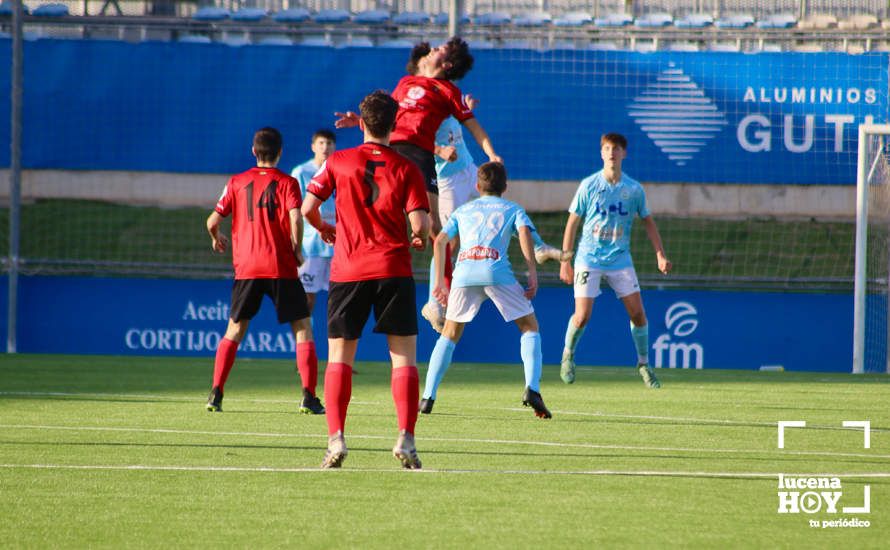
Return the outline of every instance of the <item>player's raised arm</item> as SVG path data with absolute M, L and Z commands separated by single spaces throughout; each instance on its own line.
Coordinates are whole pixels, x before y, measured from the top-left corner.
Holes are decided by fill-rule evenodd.
M 658 229 L 653 217 L 651 215 L 641 219 L 644 227 L 656 253 L 658 268 L 663 274 L 668 274 L 672 268 L 672 262 L 667 258 L 665 254 L 661 237 Z
M 575 241 L 578 229 L 581 224 L 581 217 L 571 212 L 568 217 L 564 233 L 562 248 L 564 250 L 574 250 Z M 560 280 L 569 285 L 573 284 L 574 274 L 573 267 L 570 261 L 566 260 L 561 262 L 560 269 Z
M 221 253 L 226 251 L 228 243 L 227 237 L 219 231 L 221 222 L 223 218 L 218 212 L 215 211 L 211 213 L 206 222 L 206 228 L 212 240 L 212 247 L 213 251 Z
M 526 265 L 528 274 L 528 278 L 525 293 L 526 298 L 530 300 L 536 295 L 538 286 L 536 264 L 534 250 L 534 242 L 532 236 L 530 226 L 522 226 L 518 228 L 518 234 L 520 246 Z
M 476 118 L 471 118 L 462 122 L 463 126 L 468 129 L 491 162 L 496 162 L 503 163 L 502 159 L 495 151 L 489 136 Z

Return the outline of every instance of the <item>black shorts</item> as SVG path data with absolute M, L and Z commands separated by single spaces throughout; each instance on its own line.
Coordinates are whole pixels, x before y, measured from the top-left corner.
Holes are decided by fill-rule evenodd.
M 264 295 L 268 295 L 272 300 L 275 306 L 279 323 L 291 322 L 305 318 L 310 315 L 306 294 L 302 285 L 298 279 L 245 279 L 234 281 L 232 295 L 230 317 L 233 321 L 249 320 L 253 318 L 259 310 Z
M 412 143 L 401 141 L 395 143 L 391 143 L 391 148 L 412 162 L 419 167 L 424 177 L 427 191 L 434 194 L 438 195 L 437 179 L 434 154 Z
M 373 307 L 376 324 L 372 331 L 389 335 L 405 336 L 416 335 L 418 330 L 415 283 L 411 276 L 349 282 L 331 282 L 328 300 L 328 338 L 359 339 Z

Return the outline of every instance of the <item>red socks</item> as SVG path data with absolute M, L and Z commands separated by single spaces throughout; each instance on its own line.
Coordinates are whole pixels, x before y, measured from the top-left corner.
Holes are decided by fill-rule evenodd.
M 222 391 L 233 365 L 239 343 L 223 337 L 219 342 L 215 358 L 213 380 L 213 387 L 217 387 Z
M 325 371 L 324 394 L 326 413 L 325 413 L 330 435 L 344 431 L 347 409 L 351 397 L 352 381 L 352 367 L 344 363 L 328 363 Z M 416 399 L 414 407 L 416 418 L 417 401 Z
M 399 430 L 404 430 L 413 435 L 418 414 L 419 388 L 419 378 L 416 366 L 406 366 L 392 369 L 391 389 L 397 413 Z
M 314 341 L 297 343 L 296 350 L 296 364 L 302 383 L 302 387 L 310 392 L 314 397 L 316 389 L 318 374 L 318 362 L 315 345 Z

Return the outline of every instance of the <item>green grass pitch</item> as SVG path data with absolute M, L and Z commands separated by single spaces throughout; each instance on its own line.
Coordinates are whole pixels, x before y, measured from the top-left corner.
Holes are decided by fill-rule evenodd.
M 341 471 L 319 471 L 326 441 L 325 418 L 297 414 L 297 381 L 291 361 L 239 359 L 228 382 L 222 414 L 203 410 L 212 370 L 211 359 L 18 355 L 0 357 L 0 540 L 5 548 L 83 547 L 290 548 L 522 548 L 885 548 L 890 534 L 890 379 L 885 375 L 718 371 L 660 371 L 662 390 L 646 390 L 633 368 L 580 367 L 575 385 L 562 385 L 557 366 L 545 366 L 542 393 L 555 418 L 545 422 L 520 405 L 522 374 L 520 365 L 455 364 L 444 379 L 433 414 L 419 418 L 416 437 L 424 471 L 402 471 L 390 453 L 397 432 L 386 364 L 358 363 L 347 427 L 348 457 Z M 842 484 L 839 506 L 862 507 L 866 485 L 870 493 L 870 513 L 777 513 L 778 474 L 837 476 Z M 777 448 L 777 421 L 804 420 L 808 427 L 787 429 L 784 449 Z M 822 521 L 855 518 L 869 522 L 869 527 L 822 527 Z M 864 448 L 864 430 L 840 426 L 844 420 L 869 420 L 870 448 Z

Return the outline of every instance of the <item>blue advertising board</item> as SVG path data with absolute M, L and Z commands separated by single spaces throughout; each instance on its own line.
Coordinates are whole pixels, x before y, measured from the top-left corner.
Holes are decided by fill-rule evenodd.
M 18 351 L 26 353 L 153 355 L 211 357 L 226 327 L 231 281 L 55 277 L 21 277 L 20 284 L 18 331 Z M 782 365 L 786 370 L 850 372 L 852 359 L 852 294 L 805 294 L 662 290 L 643 291 L 650 329 L 650 363 L 661 368 L 757 369 L 765 365 Z M 579 365 L 634 365 L 636 358 L 623 305 L 609 291 L 597 300 L 592 318 L 578 348 L 576 360 Z M 486 303 L 476 321 L 468 325 L 454 355 L 455 361 L 514 363 L 520 377 L 519 332 L 513 324 L 504 323 L 493 306 Z M 560 360 L 566 323 L 573 309 L 572 290 L 567 287 L 543 287 L 534 301 L 542 335 L 545 364 L 556 364 Z M 270 301 L 260 310 L 239 350 L 239 356 L 293 359 L 296 345 L 287 325 L 278 325 Z M 385 338 L 366 330 L 358 349 L 358 360 L 388 361 Z M 326 357 L 325 322 L 325 299 L 318 300 L 313 322 L 320 358 Z M 418 361 L 425 364 L 438 336 L 426 323 L 422 323 L 418 343 Z M 426 285 L 418 285 L 419 304 L 427 295 Z M 3 316 L 0 327 L 5 336 L 7 318 Z M 5 277 L 0 305 L 5 308 Z
M 854 184 L 857 124 L 888 121 L 888 54 L 672 52 L 477 50 L 474 69 L 458 84 L 481 100 L 477 114 L 507 165 L 513 180 L 578 180 L 598 168 L 598 139 L 604 132 L 622 132 L 631 143 L 625 171 L 644 182 L 812 184 Z M 144 43 L 80 40 L 38 40 L 25 43 L 25 105 L 24 168 L 41 169 L 116 170 L 198 173 L 236 173 L 251 164 L 250 137 L 257 128 L 271 124 L 281 129 L 286 139 L 282 167 L 304 162 L 313 130 L 334 125 L 334 112 L 356 108 L 363 96 L 374 89 L 392 89 L 403 74 L 408 49 L 247 46 L 235 48 L 222 44 Z M 9 103 L 9 64 L 0 64 L 0 105 Z M 337 132 L 340 147 L 358 144 L 360 132 L 350 129 Z M 9 166 L 9 144 L 0 143 L 0 165 Z M 0 38 L 0 55 L 9 58 L 10 40 Z M 0 109 L 0 127 L 9 127 L 9 109 Z M 471 143 L 476 159 L 483 158 L 479 149 Z

